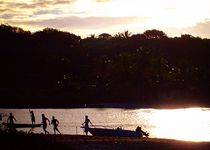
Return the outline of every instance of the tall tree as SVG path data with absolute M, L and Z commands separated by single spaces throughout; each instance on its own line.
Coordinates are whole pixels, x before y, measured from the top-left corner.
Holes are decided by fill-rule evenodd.
M 167 38 L 167 36 L 163 31 L 159 31 L 159 30 L 154 29 L 152 30 L 148 30 L 143 33 L 146 37 L 148 39 L 160 39 Z

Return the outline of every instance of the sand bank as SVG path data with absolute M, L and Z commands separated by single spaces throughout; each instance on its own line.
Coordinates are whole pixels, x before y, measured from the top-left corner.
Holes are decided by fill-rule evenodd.
M 174 140 L 164 139 L 142 138 L 132 138 L 110 137 L 100 137 L 73 135 L 55 135 L 57 136 L 49 135 L 40 135 L 36 134 L 32 135 L 25 134 L 11 135 L 13 134 L 8 135 L 0 135 L 0 147 L 9 150 L 13 150 L 17 149 L 24 150 L 56 150 L 54 149 L 63 150 L 119 150 L 210 150 L 210 142 L 191 142 Z

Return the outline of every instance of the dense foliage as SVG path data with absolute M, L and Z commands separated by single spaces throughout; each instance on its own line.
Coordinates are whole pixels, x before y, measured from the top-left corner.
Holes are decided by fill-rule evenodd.
M 2 101 L 1 105 L 9 107 L 28 106 L 32 106 L 39 107 L 43 106 L 58 107 L 67 107 L 80 104 L 101 104 L 109 102 L 114 103 L 137 103 L 143 105 L 147 105 L 178 103 L 186 103 L 193 102 L 186 99 L 198 99 L 209 98 L 210 82 L 210 65 L 209 61 L 210 55 L 210 39 L 203 39 L 189 35 L 182 35 L 181 37 L 169 38 L 164 32 L 156 30 L 148 30 L 141 34 L 137 34 L 133 35 L 127 31 L 123 33 L 119 33 L 114 36 L 104 33 L 97 37 L 93 35 L 84 39 L 70 33 L 48 28 L 38 32 L 32 33 L 19 28 L 3 24 L 0 27 L 0 39 L 1 43 L 0 56 L 0 66 L 1 70 L 0 79 L 0 98 Z M 200 102 L 207 104 L 207 101 Z

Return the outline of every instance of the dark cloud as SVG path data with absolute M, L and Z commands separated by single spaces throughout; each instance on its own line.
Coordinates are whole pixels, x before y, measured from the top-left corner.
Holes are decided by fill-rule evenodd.
M 196 24 L 195 26 L 186 28 L 185 30 L 194 36 L 206 37 L 210 37 L 210 29 L 209 31 L 210 24 L 210 20 L 206 20 L 205 22 L 201 22 Z
M 62 4 L 67 4 L 75 2 L 77 0 L 52 0 L 54 1 L 48 0 L 35 0 L 33 1 L 35 5 L 37 2 L 37 4 L 40 3 L 51 4 L 55 5 Z
M 6 8 L 1 9 L 0 7 L 0 13 L 9 12 L 13 12 L 13 10 Z
M 56 14 L 57 15 L 62 14 L 62 11 L 57 9 L 53 9 L 55 10 L 39 10 L 33 13 L 33 15 L 39 15 L 52 14 Z
M 58 0 L 53 2 L 55 3 L 53 4 L 67 4 L 76 2 L 76 0 Z
M 63 11 L 60 9 L 58 9 L 59 7 L 53 9 L 53 6 L 61 4 L 68 4 L 72 3 L 77 0 L 39 0 L 35 0 L 31 3 L 20 2 L 2 1 L 0 3 L 0 19 L 9 21 L 10 22 L 13 20 L 11 19 L 20 18 L 25 18 L 23 17 L 30 19 L 30 17 L 36 17 L 36 15 L 44 15 L 49 14 L 58 15 L 62 14 Z M 29 13 L 24 13 L 27 11 Z
M 54 5 L 65 4 L 69 4 L 74 2 L 77 0 L 53 0 L 55 1 L 47 0 L 34 0 L 33 3 L 27 4 L 29 3 L 20 2 L 22 3 L 18 2 L 0 2 L 0 5 L 3 5 L 7 7 L 8 8 L 24 8 L 29 9 L 42 8 L 47 7 L 51 5 L 56 6 Z
M 1 7 L 13 9 L 14 8 L 24 8 L 31 9 L 32 8 L 33 9 L 37 7 L 45 7 L 50 4 L 42 2 L 38 2 L 30 4 L 17 2 L 4 2 L 0 5 L 3 5 Z
M 12 19 L 13 17 L 13 15 L 11 14 L 4 14 L 0 16 L 0 18 L 7 19 Z
M 16 17 L 24 17 L 22 16 L 27 17 L 27 15 L 21 12 L 16 11 L 11 9 L 6 9 L 8 8 L 4 9 L 0 9 L 0 19 L 6 20 L 10 20 L 15 18 Z
M 102 28 L 119 25 L 129 23 L 136 19 L 136 17 L 87 17 L 83 18 L 77 17 L 73 17 L 69 16 L 71 17 L 65 17 L 54 19 L 45 20 L 39 21 L 32 21 L 22 22 L 18 23 L 18 24 L 23 25 L 27 25 L 43 27 L 63 28 L 80 29 L 96 29 Z M 15 23 L 17 24 L 17 22 Z

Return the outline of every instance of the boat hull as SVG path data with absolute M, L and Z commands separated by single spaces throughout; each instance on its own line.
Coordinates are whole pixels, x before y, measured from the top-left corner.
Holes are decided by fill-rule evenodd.
M 31 128 L 40 127 L 44 124 L 18 124 L 14 123 L 16 124 L 2 123 L 3 125 L 9 128 Z
M 141 137 L 144 136 L 140 133 L 135 131 L 128 130 L 114 129 L 98 128 L 89 128 L 88 131 L 94 136 L 110 136 L 125 137 Z

